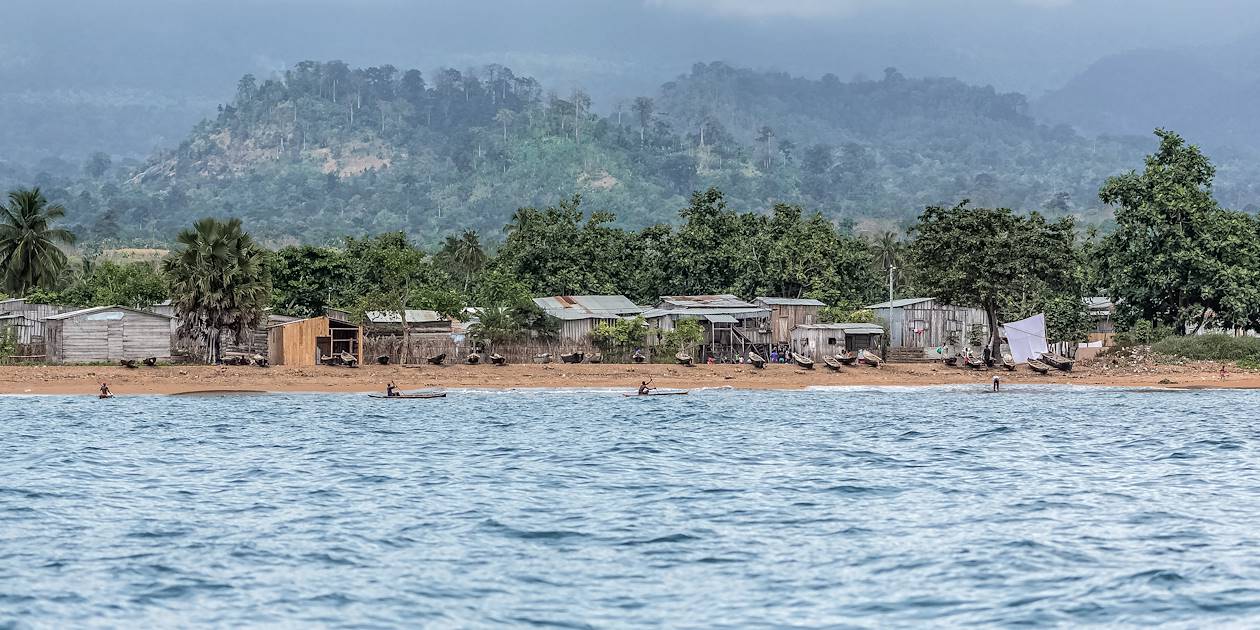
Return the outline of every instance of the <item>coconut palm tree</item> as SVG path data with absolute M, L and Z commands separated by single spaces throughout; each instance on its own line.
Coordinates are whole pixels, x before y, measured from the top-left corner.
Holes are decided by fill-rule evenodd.
M 487 255 L 481 243 L 478 231 L 471 229 L 467 229 L 458 237 L 448 235 L 439 256 L 444 261 L 451 272 L 463 278 L 464 284 L 464 291 L 467 292 L 472 278 L 483 268 L 487 260 Z
M 34 288 L 52 288 L 68 261 L 58 245 L 73 245 L 76 237 L 68 230 L 51 227 L 52 223 L 65 216 L 65 208 L 58 204 L 50 205 L 38 188 L 10 191 L 8 205 L 0 204 L 0 272 L 4 291 L 21 297 Z
M 224 333 L 229 333 L 238 343 L 243 341 L 248 331 L 262 325 L 270 291 L 269 275 L 265 263 L 265 253 L 242 228 L 239 218 L 224 221 L 208 218 L 196 222 L 192 228 L 181 232 L 175 240 L 183 248 L 171 254 L 163 263 L 163 269 L 171 283 L 172 302 L 182 322 L 181 333 L 200 339 L 205 345 L 207 363 L 217 363 L 221 358 L 221 340 Z
M 890 267 L 900 267 L 903 245 L 897 233 L 886 230 L 872 241 L 871 245 L 874 256 L 874 262 L 886 273 Z

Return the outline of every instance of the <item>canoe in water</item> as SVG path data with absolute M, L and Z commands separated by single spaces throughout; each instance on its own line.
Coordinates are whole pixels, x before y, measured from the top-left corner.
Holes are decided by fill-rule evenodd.
M 369 394 L 369 397 L 380 399 L 421 399 L 444 398 L 448 395 L 442 391 L 437 393 L 409 394 L 402 394 L 395 396 L 388 396 L 380 394 Z
M 632 393 L 622 393 L 624 397 L 658 396 L 686 395 L 690 392 L 686 390 L 669 390 L 665 391 L 653 391 L 646 394 Z

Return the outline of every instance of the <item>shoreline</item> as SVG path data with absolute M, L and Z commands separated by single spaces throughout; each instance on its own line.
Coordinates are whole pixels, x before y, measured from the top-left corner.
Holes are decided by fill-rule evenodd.
M 177 365 L 130 369 L 119 366 L 0 366 L 0 395 L 96 396 L 101 381 L 107 382 L 116 396 L 194 394 L 208 395 L 286 393 L 380 393 L 391 379 L 404 391 L 439 389 L 483 391 L 533 390 L 596 390 L 633 391 L 641 381 L 651 379 L 654 386 L 670 389 L 728 388 L 732 389 L 794 391 L 817 387 L 919 387 L 953 385 L 988 386 L 994 374 L 1001 377 L 1003 385 L 1064 385 L 1185 390 L 1228 389 L 1260 389 L 1260 372 L 1235 371 L 1225 380 L 1219 380 L 1219 363 L 1116 369 L 1086 363 L 1071 373 L 1059 372 L 1043 376 L 1024 369 L 1015 371 L 948 368 L 938 363 L 900 363 L 877 368 L 851 367 L 837 373 L 821 367 L 806 371 L 792 365 L 772 365 L 761 371 L 746 365 L 699 365 L 691 368 L 664 364 L 526 364 L 498 367 L 484 365 L 327 367 L 272 367 Z

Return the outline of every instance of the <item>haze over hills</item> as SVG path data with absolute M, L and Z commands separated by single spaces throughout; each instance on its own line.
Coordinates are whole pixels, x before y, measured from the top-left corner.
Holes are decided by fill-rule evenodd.
M 156 147 L 172 148 L 199 119 L 214 114 L 216 104 L 229 100 L 235 79 L 247 72 L 266 80 L 283 72 L 299 59 L 342 59 L 359 66 L 389 63 L 432 73 L 441 66 L 465 69 L 496 63 L 539 78 L 544 89 L 565 93 L 578 85 L 592 96 L 595 110 L 606 114 L 620 100 L 650 93 L 698 60 L 722 59 L 732 65 L 817 78 L 830 72 L 847 81 L 859 75 L 878 79 L 885 67 L 895 66 L 908 76 L 946 76 L 1031 97 L 1062 87 L 1100 58 L 1137 49 L 1205 48 L 1243 40 L 1258 30 L 1256 6 L 1245 0 L 1151 0 L 1136 10 L 1131 0 L 833 0 L 563 0 L 454 2 L 435 0 L 223 0 L 209 4 L 190 0 L 64 0 L 7 0 L 0 14 L 11 27 L 0 41 L 0 160 L 25 175 L 77 168 L 87 154 L 102 150 L 118 158 L 144 158 Z M 1228 77 L 1249 72 L 1244 52 L 1224 51 L 1217 69 Z M 37 163 L 48 157 L 64 158 L 70 164 Z M 1132 130 L 1101 128 L 1108 134 Z
M 279 79 L 241 78 L 236 99 L 200 125 L 175 149 L 160 153 L 137 169 L 121 168 L 96 180 L 43 182 L 52 196 L 75 206 L 78 232 L 90 239 L 159 242 L 200 216 L 239 216 L 265 239 L 324 243 L 344 235 L 402 229 L 427 243 L 469 227 L 494 235 L 518 207 L 548 205 L 580 193 L 589 209 L 615 212 L 623 225 L 638 227 L 674 219 L 691 191 L 717 186 L 738 210 L 767 210 L 775 203 L 793 203 L 864 230 L 897 229 L 930 204 L 952 204 L 966 197 L 976 203 L 1075 215 L 1095 224 L 1107 220 L 1096 194 L 1104 178 L 1136 167 L 1153 146 L 1152 138 L 1086 138 L 1065 127 L 1039 125 L 1028 115 L 1025 97 L 951 79 L 907 77 L 891 67 L 879 80 L 843 81 L 831 75 L 815 80 L 738 68 L 722 63 L 701 64 L 662 87 L 658 98 L 637 97 L 600 116 L 585 92 L 547 93 L 539 81 L 498 65 L 465 72 L 449 69 L 431 75 L 387 66 L 353 68 L 341 62 L 301 62 Z M 1224 203 L 1241 207 L 1256 199 L 1254 162 L 1228 161 L 1217 192 Z

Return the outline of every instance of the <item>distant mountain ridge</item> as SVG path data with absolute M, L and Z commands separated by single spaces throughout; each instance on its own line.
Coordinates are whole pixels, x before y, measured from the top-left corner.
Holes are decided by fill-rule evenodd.
M 123 180 L 55 183 L 52 190 L 81 217 L 77 230 L 88 238 L 162 242 L 195 218 L 208 215 L 241 217 L 262 237 L 282 242 L 326 242 L 351 234 L 403 229 L 426 243 L 467 228 L 496 234 L 518 207 L 547 205 L 580 193 L 588 209 L 613 211 L 624 225 L 636 227 L 674 220 L 691 191 L 717 186 L 737 209 L 767 210 L 775 203 L 794 203 L 861 230 L 893 229 L 912 220 L 926 204 L 972 203 L 1079 216 L 1094 223 L 1107 219 L 1095 195 L 1105 177 L 1136 168 L 1153 145 L 1150 136 L 1086 138 L 1065 127 L 1037 124 L 1024 97 L 945 78 L 908 78 L 890 67 L 881 80 L 843 82 L 831 75 L 815 80 L 738 68 L 721 63 L 696 64 L 691 72 L 663 85 L 659 95 L 622 102 L 609 115 L 596 114 L 585 92 L 545 93 L 538 81 L 497 65 L 466 71 L 443 69 L 432 76 L 388 66 L 353 68 L 343 63 L 306 61 L 271 79 L 241 78 L 234 101 L 220 107 L 217 117 L 200 123 L 176 149 L 159 153 Z M 1241 207 L 1255 198 L 1253 162 L 1226 163 L 1219 193 L 1225 203 Z

